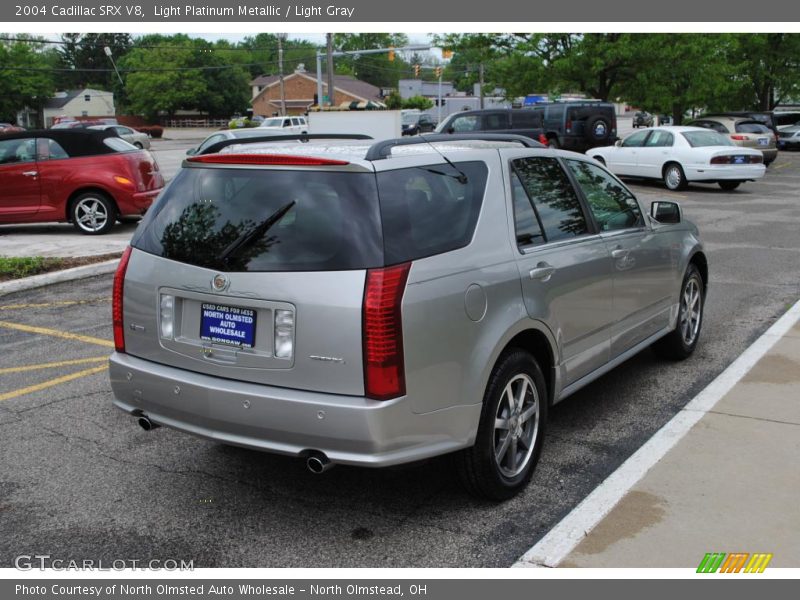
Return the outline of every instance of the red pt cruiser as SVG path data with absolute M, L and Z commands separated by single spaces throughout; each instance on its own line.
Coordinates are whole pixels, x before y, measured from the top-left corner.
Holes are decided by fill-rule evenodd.
M 109 131 L 67 130 L 32 130 L 0 135 L 0 224 L 69 221 L 83 234 L 107 234 L 118 218 L 140 215 L 145 212 L 164 186 L 164 180 L 152 155 L 129 144 Z

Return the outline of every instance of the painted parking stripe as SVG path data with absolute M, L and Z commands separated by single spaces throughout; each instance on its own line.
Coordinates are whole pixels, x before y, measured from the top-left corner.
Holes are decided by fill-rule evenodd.
M 106 364 L 98 367 L 94 367 L 74 373 L 46 381 L 41 383 L 0 394 L 0 401 L 8 400 L 39 391 L 77 379 L 104 371 L 109 367 Z
M 0 311 L 11 310 L 30 309 L 73 306 L 94 303 L 102 301 L 110 301 L 110 297 L 101 297 L 92 299 L 69 301 L 60 301 L 44 303 L 15 304 L 5 305 L 0 305 Z
M 102 362 L 108 360 L 108 356 L 101 357 L 97 357 L 69 360 L 16 367 L 0 368 L 0 375 L 4 374 L 17 373 L 52 368 Z
M 89 343 L 111 348 L 114 348 L 114 342 L 112 341 L 74 333 L 52 329 L 45 328 L 26 325 L 4 321 L 0 321 L 0 328 L 8 329 L 30 333 L 45 335 Z
M 512 567 L 557 567 L 649 470 L 708 412 L 712 409 L 769 350 L 776 343 L 800 320 L 800 301 L 798 301 L 730 365 L 655 434 L 517 561 Z

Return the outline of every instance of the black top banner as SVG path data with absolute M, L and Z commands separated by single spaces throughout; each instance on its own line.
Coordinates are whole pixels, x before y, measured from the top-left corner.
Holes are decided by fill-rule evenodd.
M 143 0 L 136 2 L 115 2 L 111 0 L 13 0 L 0 6 L 0 20 L 9 24 L 40 22 L 260 22 L 264 23 L 357 22 L 426 22 L 437 23 L 512 22 L 516 23 L 559 22 L 569 23 L 606 22 L 706 22 L 711 23 L 800 22 L 800 3 L 780 3 L 776 0 L 759 1 L 757 8 L 744 0 L 673 0 L 667 3 L 644 3 L 639 0 L 585 0 L 566 2 L 503 0 L 482 1 L 467 0 L 457 3 L 433 3 L 422 0 L 338 0 L 293 2 L 289 1 L 249 0 Z

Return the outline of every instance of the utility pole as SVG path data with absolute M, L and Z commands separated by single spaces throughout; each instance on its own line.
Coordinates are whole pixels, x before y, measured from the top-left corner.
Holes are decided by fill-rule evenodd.
M 483 109 L 484 107 L 484 64 L 482 61 L 479 66 L 479 84 L 480 104 L 480 108 Z
M 442 105 L 443 100 L 442 95 L 442 78 L 443 74 L 440 66 L 438 82 L 438 94 L 437 127 L 441 123 Z
M 280 88 L 280 102 L 281 116 L 286 116 L 286 101 L 284 83 L 284 74 L 283 51 L 283 43 L 287 37 L 287 33 L 277 33 L 278 47 L 279 76 Z
M 333 33 L 327 33 L 327 69 L 328 91 L 329 104 L 333 105 L 335 101 L 334 84 L 334 74 L 333 51 Z

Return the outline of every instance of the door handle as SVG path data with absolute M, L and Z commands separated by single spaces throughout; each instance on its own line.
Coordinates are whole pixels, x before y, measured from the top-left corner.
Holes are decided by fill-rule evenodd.
M 614 249 L 611 253 L 612 258 L 616 259 L 620 259 L 625 258 L 627 257 L 629 253 L 629 249 L 620 248 L 616 248 L 618 249 Z
M 538 279 L 544 282 L 548 281 L 552 275 L 557 269 L 551 265 L 547 263 L 543 262 L 538 264 L 536 268 L 530 270 L 529 277 L 534 280 Z
M 38 171 L 24 171 L 26 172 L 22 172 L 22 175 L 30 177 L 37 177 L 38 175 Z

